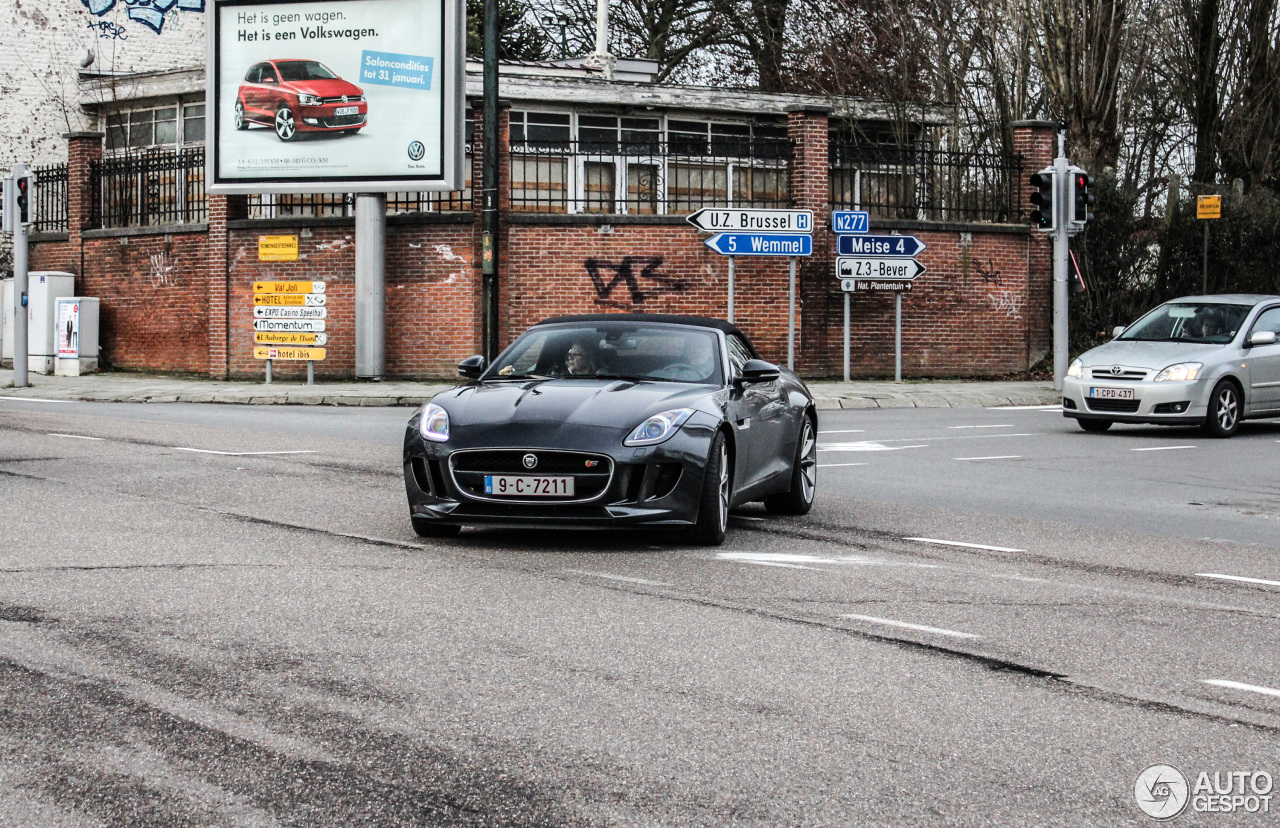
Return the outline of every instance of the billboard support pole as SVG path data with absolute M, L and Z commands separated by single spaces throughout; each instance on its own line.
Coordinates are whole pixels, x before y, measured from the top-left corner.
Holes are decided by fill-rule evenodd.
M 355 374 L 357 378 L 381 380 L 385 372 L 385 252 L 386 230 L 386 195 L 382 193 L 360 193 L 355 196 L 355 233 L 356 239 L 355 306 Z
M 482 330 L 483 352 L 487 361 L 492 362 L 498 356 L 498 311 L 499 307 L 498 284 L 498 149 L 498 0 L 484 0 L 483 28 L 484 32 L 483 93 L 483 170 L 482 243 Z

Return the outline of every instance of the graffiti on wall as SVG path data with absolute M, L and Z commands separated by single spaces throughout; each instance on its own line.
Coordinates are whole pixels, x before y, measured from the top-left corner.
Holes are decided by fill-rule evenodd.
M 1020 315 L 1022 307 L 1022 297 L 1014 291 L 1000 291 L 989 296 L 989 300 L 997 313 L 1003 313 L 1009 317 L 1016 317 Z
M 172 258 L 166 253 L 158 253 L 150 256 L 150 282 L 153 288 L 176 285 L 176 280 L 175 272 L 176 266 Z
M 205 8 L 205 0 L 119 0 L 127 9 L 127 15 L 130 20 L 143 24 L 158 34 L 163 30 L 167 16 L 172 12 L 203 12 Z M 116 7 L 118 0 L 80 0 L 91 14 L 101 18 Z M 91 28 L 100 29 L 100 37 L 114 37 L 125 40 L 125 35 L 119 33 L 119 27 L 101 27 L 99 23 L 91 22 Z
M 975 260 L 973 264 L 975 273 L 988 284 L 1001 285 L 1001 271 L 995 268 L 993 261 L 989 258 L 987 266 L 985 269 L 980 261 Z
M 611 262 L 600 259 L 588 258 L 583 262 L 597 294 L 596 304 L 620 308 L 644 304 L 647 299 L 665 293 L 680 293 L 687 289 L 689 283 L 685 280 L 664 276 L 657 272 L 664 261 L 664 256 L 626 256 L 619 262 Z M 611 298 L 615 288 L 625 283 L 630 302 L 621 302 Z M 612 278 L 606 281 L 606 274 L 612 274 Z

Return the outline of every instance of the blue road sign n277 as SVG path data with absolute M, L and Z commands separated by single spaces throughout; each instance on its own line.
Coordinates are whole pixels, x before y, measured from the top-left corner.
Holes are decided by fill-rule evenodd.
M 837 237 L 838 256 L 864 256 L 868 255 L 902 257 L 913 257 L 925 249 L 926 245 L 920 238 L 908 235 L 842 235 Z
M 719 233 L 705 240 L 706 245 L 720 254 L 735 256 L 812 256 L 812 237 L 807 234 L 771 234 Z
M 865 211 L 833 211 L 831 229 L 836 233 L 869 233 L 869 213 Z

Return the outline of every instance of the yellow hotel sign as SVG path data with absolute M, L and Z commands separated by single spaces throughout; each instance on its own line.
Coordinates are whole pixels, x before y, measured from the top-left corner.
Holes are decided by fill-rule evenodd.
M 259 237 L 258 256 L 258 261 L 297 261 L 299 257 L 298 236 L 294 235 L 265 235 Z
M 298 281 L 254 281 L 252 291 L 256 294 L 321 294 L 325 293 L 326 282 Z
M 300 360 L 321 361 L 325 359 L 327 349 L 321 348 L 289 347 L 260 347 L 254 347 L 254 358 L 261 360 Z
M 1219 219 L 1221 216 L 1221 196 L 1217 195 L 1197 196 L 1197 219 Z

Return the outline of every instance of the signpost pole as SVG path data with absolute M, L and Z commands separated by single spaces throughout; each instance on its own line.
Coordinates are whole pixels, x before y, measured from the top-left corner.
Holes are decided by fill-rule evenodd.
M 272 365 L 273 367 L 273 360 L 267 358 L 266 363 L 265 384 L 271 384 L 273 380 Z
M 314 360 L 307 360 L 307 385 L 310 386 L 314 385 Z
M 1207 282 L 1209 239 L 1209 222 L 1204 220 L 1203 243 L 1202 270 L 1202 295 L 1207 295 Z
M 386 195 L 382 193 L 362 193 L 356 195 L 355 207 L 356 253 L 355 374 L 357 378 L 380 380 L 385 372 L 385 252 L 386 230 Z
M 902 382 L 902 293 L 898 291 L 895 295 L 895 382 L 899 383 Z
M 795 311 L 796 299 L 795 293 L 796 289 L 796 279 L 797 257 L 791 256 L 789 260 L 789 304 L 788 327 L 788 369 L 794 370 Z
M 498 0 L 483 0 L 483 103 L 482 122 L 483 126 L 482 193 L 482 351 L 487 361 L 491 362 L 497 357 L 499 340 L 498 333 L 499 302 L 498 287 L 499 223 L 498 219 L 499 171 L 498 137 L 499 129 L 499 21 Z
M 1069 344 L 1068 327 L 1068 267 L 1069 249 L 1068 222 L 1070 215 L 1067 198 L 1069 170 L 1065 153 L 1065 128 L 1058 133 L 1059 151 L 1054 163 L 1055 188 L 1057 194 L 1053 208 L 1057 213 L 1053 233 L 1053 341 L 1054 389 L 1061 391 L 1068 364 L 1068 348 Z
M 728 308 L 727 321 L 733 324 L 735 315 L 735 265 L 736 257 L 732 255 L 728 257 Z
M 844 329 L 843 352 L 843 378 L 845 383 L 850 382 L 850 340 L 851 336 L 850 325 L 850 308 L 851 300 L 849 292 L 845 291 L 843 295 Z
M 13 209 L 13 226 L 14 320 L 14 341 L 13 380 L 15 387 L 28 387 L 28 322 L 27 297 L 29 288 L 28 277 L 28 244 L 27 227 L 17 214 L 16 202 L 10 194 L 5 210 Z M 7 190 L 13 190 L 19 178 L 27 175 L 27 164 L 15 164 Z M 34 199 L 34 192 L 28 195 Z

